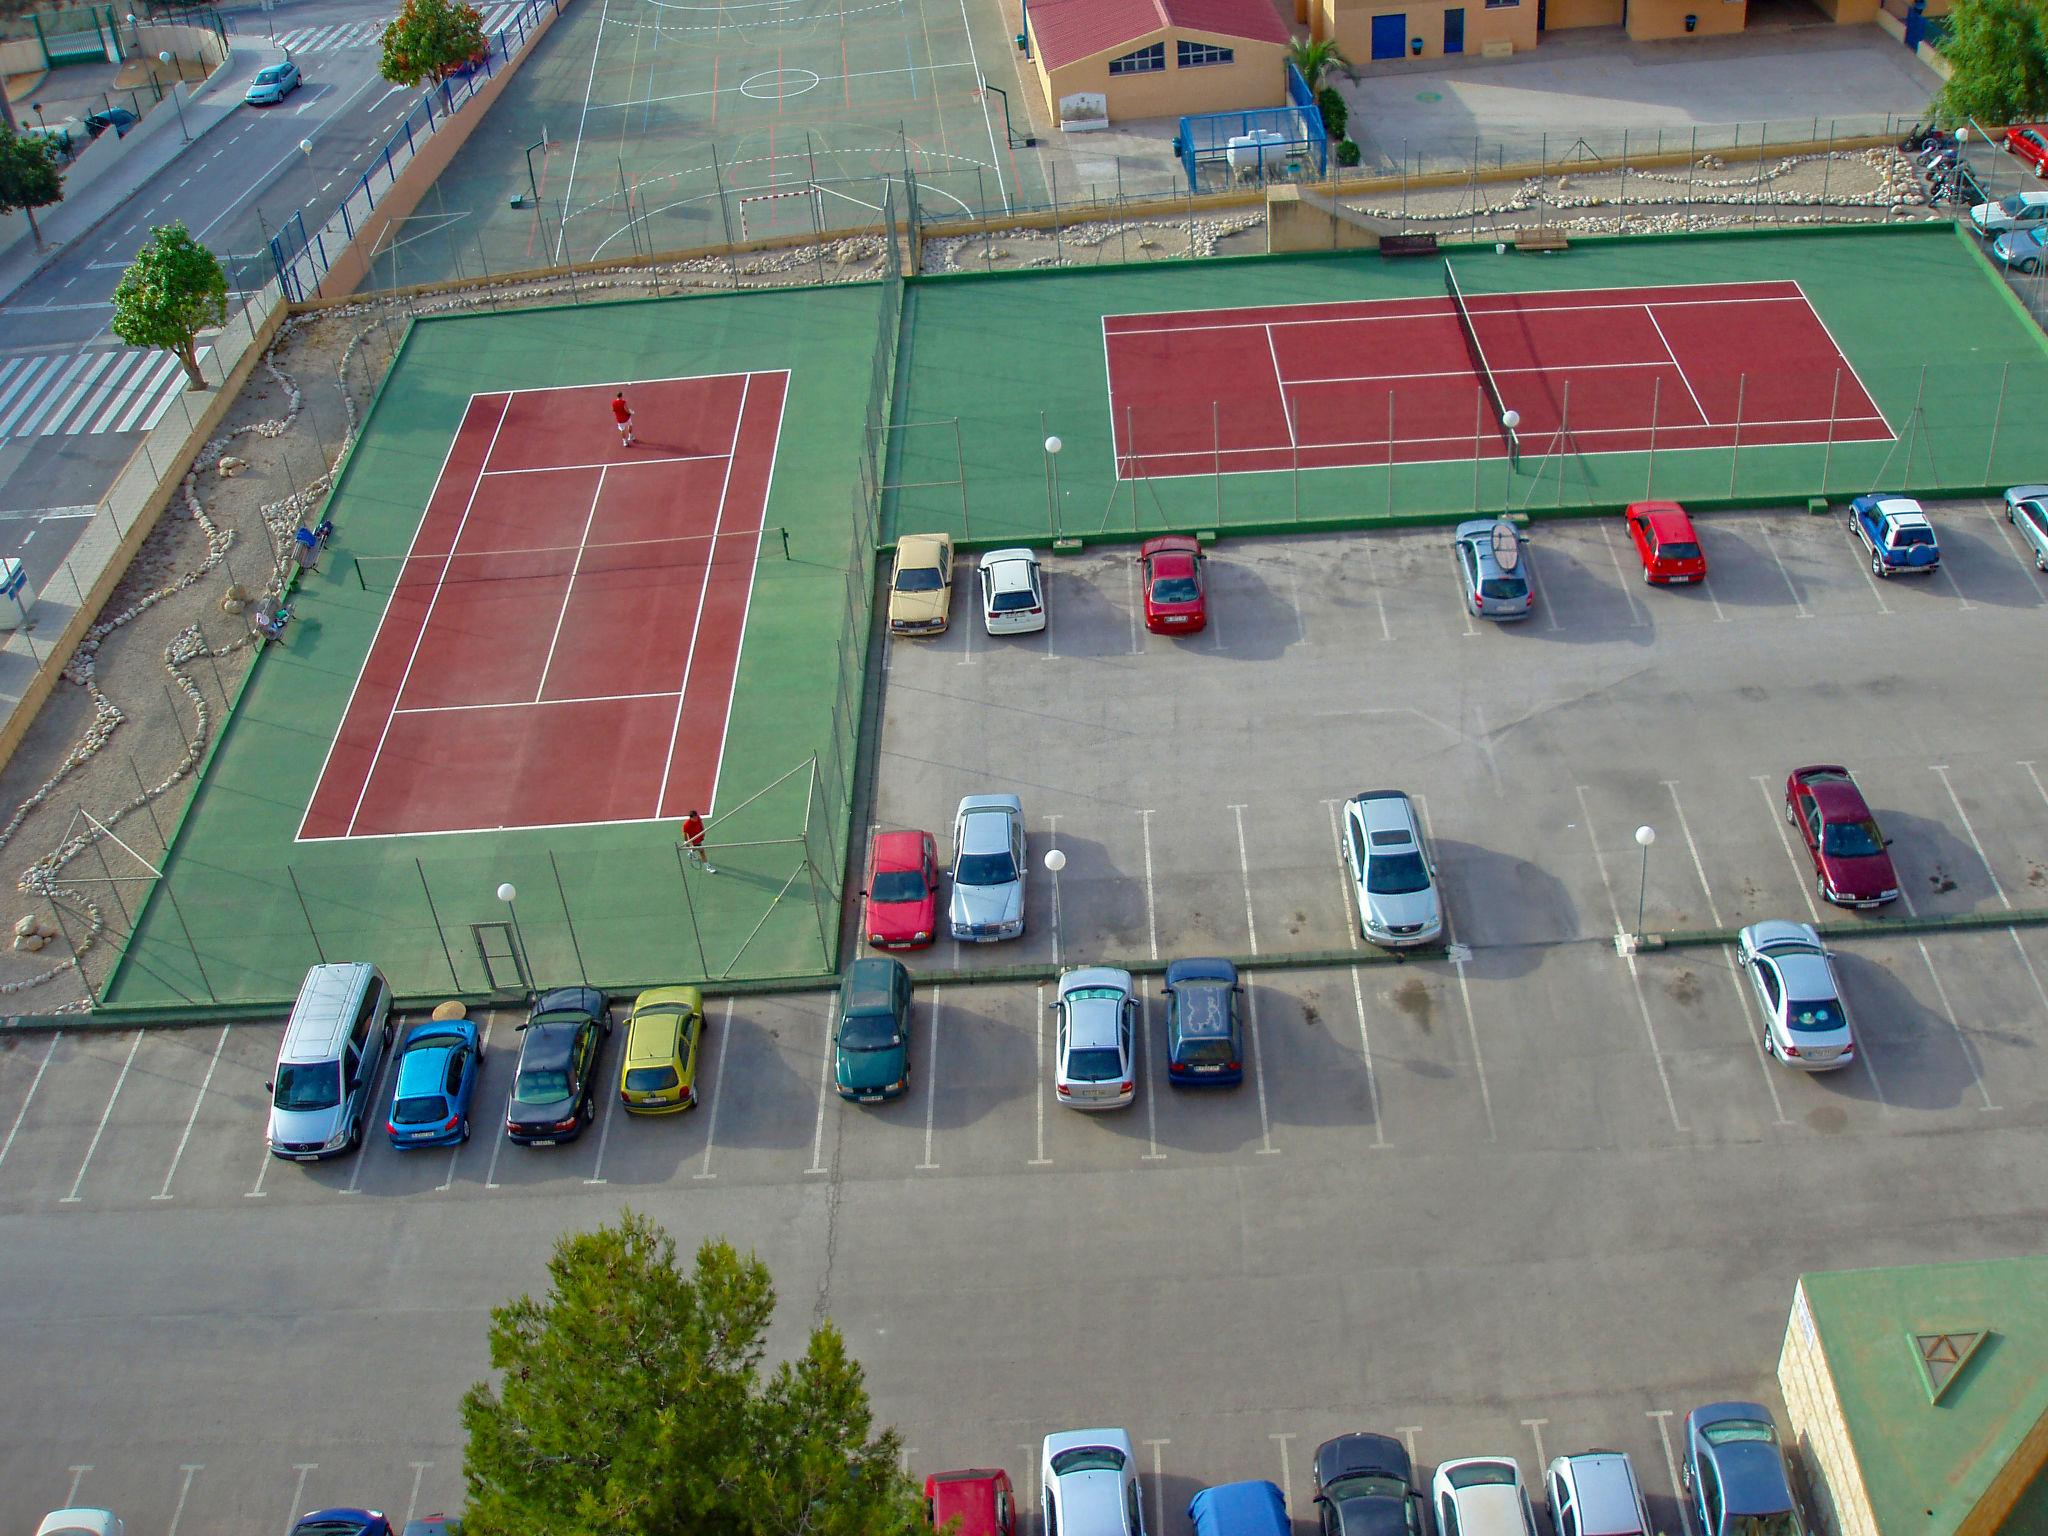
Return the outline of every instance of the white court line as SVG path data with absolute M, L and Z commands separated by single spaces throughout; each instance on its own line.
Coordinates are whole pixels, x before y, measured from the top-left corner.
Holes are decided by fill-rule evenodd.
M 204 1469 L 204 1464 L 182 1464 L 179 1469 L 183 1475 L 179 1492 L 166 1532 L 166 1536 L 176 1536 L 189 1495 L 194 1478 L 198 1472 Z
M 1296 437 L 1292 410 L 1289 406 L 1287 393 L 1290 383 L 1285 377 L 1279 361 L 1271 325 L 1266 325 L 1264 332 L 1286 423 L 1290 449 L 1298 446 Z
M 1159 957 L 1157 920 L 1150 821 L 1155 812 L 1150 809 L 1140 810 L 1143 845 L 1149 958 L 1156 961 Z
M 831 1089 L 831 1074 L 836 1021 L 837 994 L 833 993 L 829 1001 L 821 1060 L 820 1081 L 811 1165 L 804 1171 L 808 1174 L 821 1174 L 828 1171 L 822 1162 L 822 1146 L 824 1133 L 827 1096 Z
M 1050 1090 L 1046 1070 L 1045 1032 L 1048 1013 L 1044 985 L 1040 984 L 1036 987 L 1035 1074 L 1038 1085 L 1036 1100 L 1036 1155 L 1028 1161 L 1030 1166 L 1046 1166 L 1052 1161 L 1045 1154 L 1045 1111 L 1046 1097 Z
M 472 1088 L 471 1105 L 471 1133 L 473 1138 L 475 1118 L 476 1098 L 481 1091 L 483 1069 L 488 1060 L 492 1021 L 487 1020 L 479 1037 L 476 1070 L 476 1081 Z M 444 1179 L 437 1187 L 438 1192 L 447 1192 L 452 1186 L 459 1158 L 465 1143 L 458 1143 L 449 1149 Z
M 616 461 L 554 464 L 481 471 L 485 477 L 502 476 L 535 475 L 594 470 L 602 471 L 615 467 L 623 467 Z M 711 461 L 729 456 L 718 453 L 643 456 L 636 453 L 629 462 L 632 467 L 673 463 Z M 679 542 L 699 536 L 676 535 L 641 541 L 609 541 L 613 543 L 638 542 Z M 536 550 L 483 551 L 478 553 L 515 553 L 544 552 L 551 547 L 542 547 Z M 605 546 L 592 543 L 593 548 Z
M 1648 302 L 1641 306 L 1657 334 L 1660 344 L 1664 347 L 1671 366 L 1679 374 L 1703 424 L 1714 425 L 1713 418 L 1705 410 L 1692 386 L 1684 368 L 1679 363 L 1657 319 L 1654 306 Z
M 1712 894 L 1698 849 L 1678 796 L 1676 783 L 1672 781 L 1659 781 L 1668 791 L 1706 901 L 1713 926 L 1718 929 L 1724 925 Z
M 1794 872 L 1795 882 L 1801 893 L 1812 921 L 1819 922 L 1819 913 L 1814 901 L 1810 882 L 1796 855 L 1786 830 L 1781 801 L 1774 798 L 1769 781 L 1762 775 L 1752 775 L 1765 799 L 1769 816 L 1776 826 L 1781 845 Z
M 1780 573 L 1795 604 L 1796 615 L 1800 618 L 1810 618 L 1811 614 L 1807 609 L 1798 588 L 1778 552 L 1775 542 L 1771 537 L 1767 524 L 1759 520 L 1756 525 L 1765 542 L 1767 548 Z
M 1762 1068 L 1764 1079 L 1773 1104 L 1776 1121 L 1780 1124 L 1788 1123 L 1776 1085 L 1774 1071 L 1768 1055 L 1763 1048 L 1761 1026 L 1752 1013 L 1749 992 L 1738 964 L 1734 962 L 1735 951 L 1731 948 L 1728 952 L 1731 962 L 1726 968 L 1738 995 L 1738 1003 L 1751 1047 Z
M 590 531 L 601 500 L 607 471 L 600 469 L 583 529 L 565 585 L 561 604 L 532 702 L 539 703 L 544 698 L 546 682 L 573 597 L 573 592 Z M 707 566 L 705 584 L 709 586 L 709 571 Z M 450 561 L 456 557 L 451 552 Z
M 79 1191 L 111 1116 L 116 1101 L 138 1051 L 145 1031 L 137 1029 L 136 1037 L 117 1077 L 70 1191 L 66 1196 L 61 1198 L 60 1203 L 77 1203 L 80 1199 Z
M 715 1142 L 720 1091 L 723 1083 L 723 1067 L 727 1042 L 730 1037 L 734 998 L 728 994 L 720 1027 L 719 1043 L 711 1091 L 702 1169 L 692 1177 L 696 1180 L 708 1180 L 717 1177 L 711 1167 L 713 1149 Z
M 1166 1155 L 1158 1150 L 1156 1119 L 1156 1108 L 1158 1096 L 1150 1079 L 1149 1062 L 1150 1041 L 1152 1030 L 1151 1008 L 1152 1000 L 1150 994 L 1140 994 L 1140 1029 L 1138 1041 L 1136 1069 L 1139 1081 L 1146 1086 L 1145 1096 L 1148 1130 L 1148 1151 L 1141 1156 L 1141 1161 L 1164 1160 Z
M 593 45 L 592 60 L 576 132 L 572 145 L 572 157 L 564 191 L 562 205 L 565 209 L 573 206 L 572 198 L 574 181 L 580 159 L 580 150 L 588 122 L 602 40 L 609 17 L 609 0 L 605 0 L 600 15 L 597 36 L 597 43 Z M 566 224 L 559 234 L 555 259 L 558 264 L 563 260 L 566 238 Z
M 1350 967 L 1352 987 L 1374 1124 L 1374 1148 L 1384 1148 L 1387 1144 L 1384 1132 L 1383 1116 L 1371 1051 L 1359 967 Z
M 16 1116 L 4 1141 L 0 1141 L 0 1164 L 4 1164 L 5 1159 L 14 1142 L 39 1086 L 54 1054 L 55 1046 L 62 1039 L 62 1029 L 52 1032 L 44 1057 L 38 1067 Z
M 984 87 L 979 93 L 986 133 L 991 153 L 990 163 L 997 175 L 999 192 L 1006 215 L 1013 208 L 1002 169 L 1001 154 L 997 149 L 993 135 L 992 119 L 987 99 L 987 91 Z M 970 61 L 978 82 L 985 84 L 986 79 L 980 69 L 967 7 L 966 0 L 960 0 L 960 9 L 963 31 L 969 47 Z
M 1246 806 L 1240 803 L 1234 803 L 1227 807 L 1233 812 L 1240 858 L 1240 867 L 1244 893 L 1250 953 L 1256 957 L 1259 952 L 1249 873 L 1248 854 L 1244 830 L 1242 813 Z
M 1989 1112 L 1996 1109 L 1989 1095 L 1976 1059 L 1976 1055 L 1963 1032 L 1924 940 L 1915 940 L 1936 991 L 1943 1012 L 1955 1035 L 1982 1101 L 1982 1109 Z
M 152 1200 L 171 1200 L 170 1186 L 184 1154 L 206 1093 L 218 1064 L 232 1026 L 224 1024 L 196 1096 L 186 1124 L 166 1173 L 161 1190 Z
M 1266 1089 L 1263 1073 L 1257 1003 L 1258 989 L 1248 986 L 1245 990 L 1246 1012 L 1251 1048 L 1251 1062 L 1261 1122 L 1262 1142 L 1257 1155 L 1277 1155 L 1279 1150 L 1271 1145 L 1271 1128 Z
M 1296 309 L 1361 310 L 1368 312 L 1317 315 L 1304 318 L 1145 327 L 1110 327 L 1110 320 L 1180 318 L 1186 311 L 1126 312 L 1102 316 L 1106 334 L 1125 334 L 1255 328 L 1264 325 L 1311 325 L 1456 317 L 1449 299 L 1441 295 L 1421 295 L 1405 298 L 1365 300 L 1304 300 L 1291 303 L 1229 308 L 1214 312 L 1264 314 Z M 1773 302 L 1807 302 L 1803 293 L 1726 296 L 1719 298 L 1634 299 L 1600 304 L 1566 303 L 1561 304 L 1493 303 L 1496 299 L 1523 300 L 1540 294 L 1579 295 L 1590 293 L 1656 293 L 1699 292 L 1716 288 L 1781 286 L 1799 287 L 1787 278 L 1754 283 L 1732 282 L 1660 287 L 1639 284 L 1535 291 L 1528 293 L 1467 295 L 1468 306 L 1476 313 L 1495 315 L 1642 309 L 1651 301 L 1662 307 L 1712 307 Z M 1416 305 L 1422 312 L 1389 313 L 1397 305 Z
M 940 1167 L 933 1158 L 934 1114 L 937 1075 L 936 1064 L 940 1019 L 942 1010 L 941 991 L 935 987 L 931 992 L 929 1007 L 928 1043 L 924 1069 L 927 1080 L 927 1100 L 925 1113 L 923 1161 L 917 1165 L 917 1171 L 932 1171 Z
M 1984 867 L 2002 907 L 2011 911 L 2012 904 L 2006 894 L 1948 776 L 1947 765 L 1932 765 L 1931 770 L 1939 777 L 1972 846 Z

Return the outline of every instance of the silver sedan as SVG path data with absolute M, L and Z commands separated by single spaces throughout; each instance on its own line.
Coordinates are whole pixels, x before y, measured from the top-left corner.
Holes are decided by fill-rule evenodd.
M 1751 980 L 1765 1019 L 1764 1046 L 1766 1053 L 1788 1066 L 1810 1071 L 1833 1070 L 1853 1063 L 1856 1047 L 1830 956 L 1812 925 L 1774 920 L 1747 926 L 1738 934 L 1738 961 Z
M 2010 488 L 2003 494 L 2008 518 L 2018 531 L 2039 570 L 2048 571 L 2048 485 L 2030 484 Z
M 1454 555 L 1464 599 L 1472 615 L 1504 621 L 1527 617 L 1533 609 L 1534 598 L 1527 558 L 1527 542 L 1511 520 L 1503 518 L 1469 520 L 1456 526 L 1454 537 Z

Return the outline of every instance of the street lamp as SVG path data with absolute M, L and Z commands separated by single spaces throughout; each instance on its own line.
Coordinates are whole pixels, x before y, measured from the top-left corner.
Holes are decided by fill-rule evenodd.
M 191 141 L 182 110 L 182 102 L 177 93 L 179 78 L 174 78 L 171 87 L 171 94 L 179 116 L 181 136 L 188 145 Z M 168 50 L 159 52 L 158 57 L 160 62 L 167 66 L 174 65 L 174 55 Z
M 516 911 L 516 888 L 509 880 L 497 886 L 496 896 L 507 905 L 510 912 L 515 940 L 516 955 L 521 981 L 528 986 L 532 986 L 531 969 Z
M 139 34 L 139 21 L 136 13 L 128 12 L 125 19 L 131 28 L 132 44 L 133 50 L 139 55 L 142 47 Z
M 1060 911 L 1058 874 L 1065 867 L 1067 860 L 1064 851 L 1056 847 L 1047 851 L 1043 857 L 1043 864 L 1053 877 L 1052 894 L 1052 914 L 1054 961 L 1055 965 L 1060 964 Z
M 1043 444 L 1046 460 L 1046 470 L 1049 522 L 1053 536 L 1056 540 L 1062 536 L 1061 521 L 1058 504 L 1058 481 L 1057 458 L 1063 447 L 1062 440 L 1056 435 L 1047 435 Z
M 1655 829 L 1648 825 L 1642 825 L 1635 830 L 1634 837 L 1642 852 L 1641 876 L 1639 886 L 1638 920 L 1635 932 L 1639 937 L 1642 933 L 1647 874 L 1647 859 L 1649 849 L 1656 839 Z

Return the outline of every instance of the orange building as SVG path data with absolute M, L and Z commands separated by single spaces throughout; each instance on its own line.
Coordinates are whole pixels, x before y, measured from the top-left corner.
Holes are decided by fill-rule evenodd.
M 1292 32 L 1270 0 L 1028 0 L 1025 15 L 1029 52 L 1049 113 L 1068 131 L 1079 131 L 1122 120 L 1174 117 L 1287 105 L 1285 66 Z

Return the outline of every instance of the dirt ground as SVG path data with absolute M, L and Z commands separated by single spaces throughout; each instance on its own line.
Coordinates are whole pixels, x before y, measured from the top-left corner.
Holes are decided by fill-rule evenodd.
M 316 520 L 330 478 L 413 315 L 448 309 L 517 307 L 635 293 L 676 295 L 811 282 L 861 281 L 883 275 L 888 251 L 880 235 L 853 235 L 813 247 L 469 289 L 457 295 L 363 301 L 293 317 L 207 446 L 0 780 L 0 873 L 17 892 L 0 919 L 36 929 L 0 952 L 0 989 L 21 1013 L 81 1010 L 103 979 L 193 790 L 193 775 L 255 655 L 247 615 L 222 609 L 231 585 L 253 598 L 275 588 L 296 527 Z M 1711 156 L 1679 172 L 1614 171 L 1443 189 L 1357 206 L 1409 228 L 1467 237 L 1544 223 L 1578 234 L 1932 216 L 1911 193 L 1911 174 L 1895 152 L 1867 150 L 1729 170 Z M 1251 211 L 926 240 L 925 271 L 1106 264 L 1263 250 L 1263 215 Z

